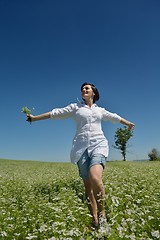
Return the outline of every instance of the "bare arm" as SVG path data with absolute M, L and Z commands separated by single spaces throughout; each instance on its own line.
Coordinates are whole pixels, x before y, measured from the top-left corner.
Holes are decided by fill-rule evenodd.
M 135 124 L 131 122 L 130 122 L 127 120 L 123 118 L 122 117 L 120 123 L 124 124 L 124 125 L 128 126 L 128 129 L 131 130 L 134 128 Z
M 51 116 L 51 112 L 46 112 L 48 113 L 45 113 L 38 115 L 35 116 L 30 114 L 27 114 L 27 118 L 26 121 L 30 122 L 42 120 L 49 119 Z

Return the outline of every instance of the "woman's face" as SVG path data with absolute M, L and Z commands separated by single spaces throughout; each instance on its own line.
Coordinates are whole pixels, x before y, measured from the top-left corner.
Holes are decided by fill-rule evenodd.
M 85 100 L 92 98 L 93 100 L 94 95 L 95 95 L 92 89 L 91 85 L 85 85 L 84 87 L 83 85 L 82 92 L 82 98 Z

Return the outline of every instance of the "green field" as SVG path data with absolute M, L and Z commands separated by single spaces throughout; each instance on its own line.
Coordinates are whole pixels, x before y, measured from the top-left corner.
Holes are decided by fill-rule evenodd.
M 90 231 L 88 227 L 90 219 L 84 194 L 84 189 L 81 180 L 78 175 L 78 171 L 76 166 L 69 163 L 51 163 L 27 161 L 13 161 L 0 159 L 0 239 L 9 240 L 37 239 L 41 240 L 70 239 L 110 239 L 114 240 L 119 239 L 143 240 L 160 239 L 160 162 L 151 162 L 147 161 L 141 162 L 111 162 L 107 163 L 103 176 L 106 192 L 106 209 L 110 232 L 100 231 Z

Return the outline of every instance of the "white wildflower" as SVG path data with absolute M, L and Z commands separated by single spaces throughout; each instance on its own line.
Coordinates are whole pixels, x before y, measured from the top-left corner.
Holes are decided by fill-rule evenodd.
M 35 238 L 36 240 L 37 236 L 29 234 L 28 235 L 26 238 L 27 240 L 31 240 Z
M 119 237 L 122 238 L 123 236 L 123 228 L 119 225 L 117 229 L 118 229 L 119 233 Z
M 136 237 L 134 233 L 130 234 L 132 235 L 127 235 L 124 237 L 131 239 L 132 240 L 136 240 Z
M 157 238 L 158 240 L 160 237 L 160 231 L 158 230 L 154 231 L 152 231 L 151 234 L 152 236 Z
M 2 237 L 7 237 L 7 233 L 4 231 L 2 231 L 1 234 Z
M 45 231 L 47 226 L 44 224 L 40 227 L 39 231 L 41 232 Z

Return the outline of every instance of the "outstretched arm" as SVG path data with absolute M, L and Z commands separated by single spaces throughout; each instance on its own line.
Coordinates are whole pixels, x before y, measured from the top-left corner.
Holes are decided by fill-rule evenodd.
M 46 112 L 48 113 L 45 113 L 38 115 L 35 116 L 31 114 L 27 114 L 27 118 L 26 121 L 31 122 L 41 120 L 49 119 L 51 116 L 51 112 Z
M 124 125 L 128 126 L 128 130 L 132 130 L 134 128 L 135 124 L 131 122 L 130 122 L 127 120 L 123 118 L 121 118 L 120 123 L 124 124 Z

